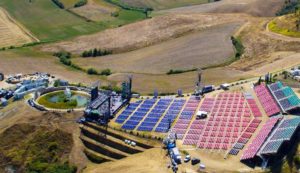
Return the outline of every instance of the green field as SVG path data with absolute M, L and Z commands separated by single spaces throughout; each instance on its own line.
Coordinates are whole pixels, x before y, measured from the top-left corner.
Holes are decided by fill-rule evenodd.
M 87 21 L 64 10 L 60 9 L 53 3 L 49 0 L 31 0 L 31 2 L 28 0 L 0 0 L 0 6 L 4 7 L 8 12 L 28 29 L 36 36 L 43 41 L 48 41 L 64 39 L 80 35 L 85 34 L 93 33 L 102 29 L 104 29 L 104 26 L 91 22 L 87 22 Z
M 38 38 L 42 41 L 53 41 L 67 39 L 77 36 L 82 35 L 94 33 L 111 27 L 115 27 L 126 24 L 136 21 L 144 19 L 145 15 L 141 12 L 121 9 L 118 12 L 118 16 L 114 17 L 110 20 L 106 20 L 95 22 L 88 21 L 84 18 L 70 12 L 66 10 L 58 8 L 51 0 L 32 0 L 29 2 L 31 0 L 0 0 L 0 6 L 4 7 L 10 14 L 34 34 Z M 73 0 L 66 0 L 63 2 L 71 4 Z

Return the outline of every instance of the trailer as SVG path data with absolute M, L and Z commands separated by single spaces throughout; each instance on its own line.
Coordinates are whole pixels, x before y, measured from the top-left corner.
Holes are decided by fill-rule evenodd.
M 181 162 L 181 156 L 179 151 L 177 147 L 176 147 L 174 148 L 173 148 L 169 150 L 170 154 L 170 155 L 172 159 L 173 160 L 178 164 L 182 163 Z
M 202 91 L 202 94 L 208 93 L 214 91 L 215 90 L 215 86 L 213 85 L 208 85 L 203 87 L 201 93 Z

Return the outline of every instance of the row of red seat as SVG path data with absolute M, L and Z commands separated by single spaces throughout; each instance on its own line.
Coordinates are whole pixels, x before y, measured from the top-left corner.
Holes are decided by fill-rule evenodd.
M 277 114 L 280 112 L 280 109 L 276 103 L 270 92 L 269 92 L 267 88 L 264 84 L 260 84 L 262 85 L 255 86 L 254 90 L 259 99 L 259 100 L 263 107 L 267 115 L 270 116 Z
M 263 126 L 262 128 L 252 142 L 246 149 L 243 153 L 241 160 L 245 160 L 250 159 L 255 157 L 260 148 L 263 144 L 268 136 L 271 132 L 275 125 L 281 118 L 282 117 L 273 117 L 275 118 L 270 118 Z
M 243 138 L 249 139 L 254 132 L 257 126 L 251 123 L 251 109 L 242 93 L 221 93 L 214 99 L 209 98 L 204 100 L 202 106 L 201 104 L 200 110 L 211 110 L 208 118 L 204 120 L 194 120 L 191 125 L 184 139 L 183 144 L 186 145 L 195 145 L 200 148 L 213 149 L 226 149 L 238 140 L 242 133 L 247 127 L 251 126 L 252 130 L 244 134 Z

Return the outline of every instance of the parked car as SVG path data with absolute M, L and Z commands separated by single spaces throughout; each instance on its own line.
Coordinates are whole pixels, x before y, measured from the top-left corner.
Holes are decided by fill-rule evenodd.
M 184 162 L 189 162 L 191 160 L 191 156 L 190 155 L 186 155 L 185 159 L 184 157 Z
M 193 165 L 197 165 L 196 164 L 200 163 L 200 159 L 196 158 L 193 158 L 191 161 L 192 166 Z

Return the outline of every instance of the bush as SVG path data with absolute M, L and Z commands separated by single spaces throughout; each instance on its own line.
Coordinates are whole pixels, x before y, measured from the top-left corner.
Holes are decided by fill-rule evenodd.
M 60 80 L 58 79 L 59 80 L 55 80 L 54 83 L 54 87 L 59 87 L 60 85 Z
M 167 75 L 176 74 L 178 74 L 188 72 L 195 71 L 198 69 L 194 68 L 193 69 L 183 70 L 176 70 L 170 69 L 167 73 Z
M 295 155 L 294 160 L 295 165 L 299 167 L 300 165 L 300 156 L 296 156 Z
M 112 74 L 111 70 L 109 69 L 105 69 L 101 71 L 100 75 L 103 75 L 108 76 Z
M 71 66 L 72 64 L 71 60 L 66 58 L 60 58 L 60 62 L 64 64 L 64 65 Z
M 97 75 L 98 74 L 97 70 L 94 69 L 94 68 L 90 68 L 87 70 L 87 74 L 92 75 Z
M 236 38 L 232 36 L 231 38 L 232 42 L 233 46 L 234 45 L 236 53 L 235 54 L 235 59 L 241 59 L 239 58 L 243 55 L 245 47 L 243 45 L 240 39 L 238 38 Z
M 63 3 L 58 0 L 53 0 L 51 1 L 59 7 L 59 8 L 64 9 L 65 8 Z
M 180 151 L 185 155 L 189 155 L 189 152 L 185 150 Z
M 70 59 L 72 55 L 70 52 L 62 51 L 58 52 L 57 52 L 52 55 L 55 56 L 59 58 L 63 58 Z
M 87 0 L 79 0 L 74 6 L 75 8 L 83 6 L 87 4 Z
M 113 53 L 112 51 L 108 50 L 104 50 L 93 48 L 95 49 L 91 49 L 87 51 L 85 51 L 80 55 L 83 57 L 92 57 L 103 56 L 108 55 Z

